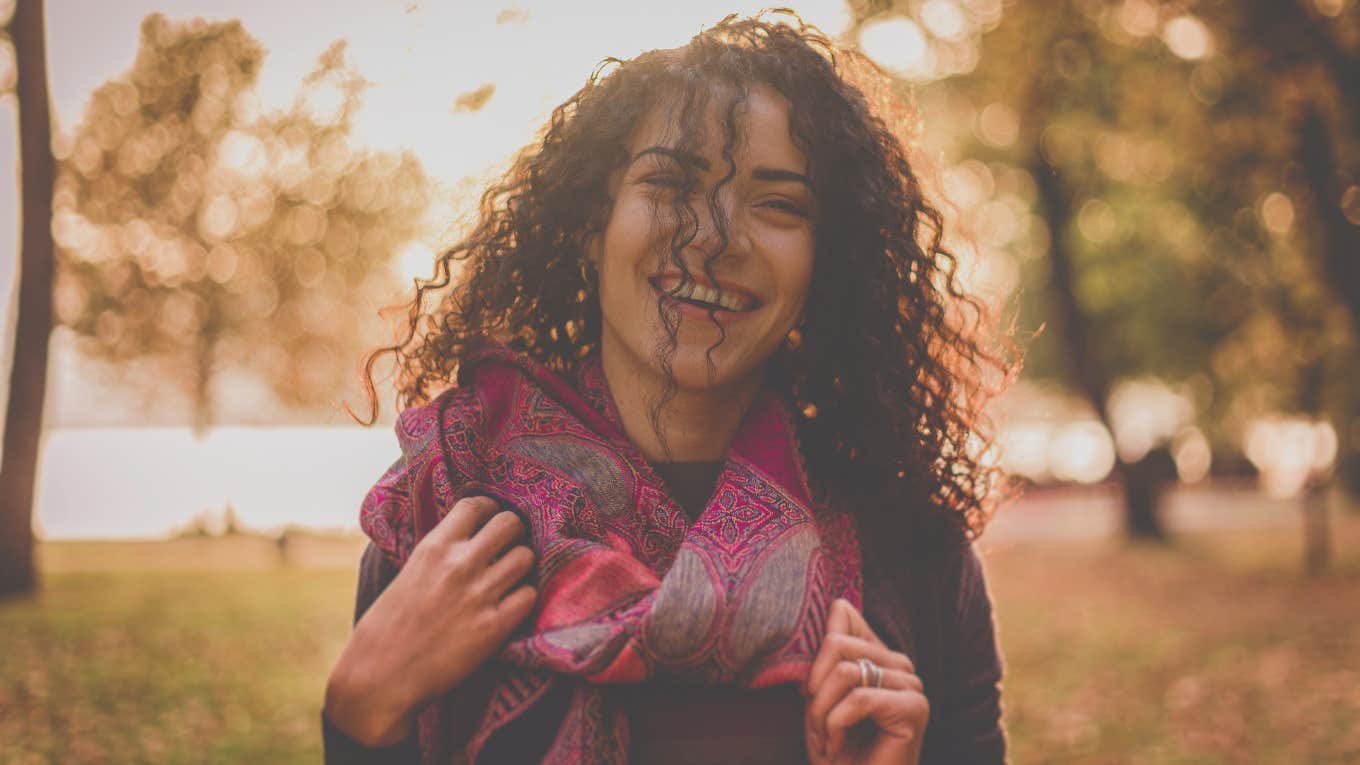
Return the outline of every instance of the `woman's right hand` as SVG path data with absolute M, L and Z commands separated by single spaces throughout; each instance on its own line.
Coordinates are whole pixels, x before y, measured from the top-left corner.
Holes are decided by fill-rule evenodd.
M 410 731 L 415 716 L 425 704 L 459 684 L 501 647 L 514 628 L 530 614 L 538 593 L 528 584 L 514 587 L 534 564 L 534 552 L 524 544 L 508 548 L 523 532 L 523 523 L 513 512 L 499 511 L 495 501 L 487 497 L 468 497 L 457 502 L 447 515 L 417 544 L 403 567 L 357 624 L 328 681 L 324 713 L 330 722 L 355 740 L 370 746 L 391 745 L 403 739 Z

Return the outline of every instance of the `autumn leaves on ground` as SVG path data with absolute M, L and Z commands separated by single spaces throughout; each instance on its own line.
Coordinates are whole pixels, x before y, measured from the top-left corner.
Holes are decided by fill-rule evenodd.
M 1348 512 L 1335 519 L 1337 559 L 1331 573 L 1313 580 L 1301 575 L 1301 537 L 1296 526 L 1181 536 L 1171 549 L 1128 547 L 1113 541 L 994 543 L 982 542 L 1006 660 L 1006 720 L 1014 763 L 1360 763 L 1360 664 L 1360 517 Z M 346 636 L 354 585 L 353 569 L 326 567 L 356 557 L 361 540 L 303 540 L 289 547 L 289 565 L 278 565 L 273 541 L 249 537 L 128 544 L 47 545 L 41 552 L 49 571 L 37 600 L 0 606 L 0 735 L 4 763 L 314 763 L 320 760 L 318 716 L 324 677 Z M 215 569 L 228 558 L 246 562 L 248 570 Z

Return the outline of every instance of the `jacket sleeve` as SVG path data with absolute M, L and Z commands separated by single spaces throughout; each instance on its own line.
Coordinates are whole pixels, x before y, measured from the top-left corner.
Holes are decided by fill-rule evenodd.
M 926 689 L 930 705 L 930 735 L 926 738 L 922 763 L 968 763 L 972 765 L 1005 765 L 1007 742 L 1000 718 L 1003 663 L 999 652 L 991 603 L 981 561 L 970 544 L 948 569 L 943 581 L 941 610 L 942 636 L 940 677 L 949 679 L 934 691 Z
M 351 738 L 329 721 L 323 713 L 322 724 L 324 759 L 325 765 L 419 765 L 421 757 L 415 733 L 395 745 L 384 747 L 369 747 Z M 354 623 L 358 621 L 396 575 L 397 567 L 371 542 L 366 548 L 361 559 L 354 615 Z

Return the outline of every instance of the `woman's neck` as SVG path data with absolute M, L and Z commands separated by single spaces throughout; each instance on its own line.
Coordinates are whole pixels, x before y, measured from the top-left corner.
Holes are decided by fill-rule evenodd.
M 683 462 L 714 461 L 724 458 L 746 412 L 758 392 L 760 380 L 755 378 L 731 386 L 697 389 L 679 388 L 660 414 L 660 427 L 665 436 L 665 448 L 653 427 L 652 411 L 664 388 L 665 380 L 648 364 L 638 364 L 627 355 L 604 352 L 601 359 L 603 370 L 626 435 L 649 462 Z

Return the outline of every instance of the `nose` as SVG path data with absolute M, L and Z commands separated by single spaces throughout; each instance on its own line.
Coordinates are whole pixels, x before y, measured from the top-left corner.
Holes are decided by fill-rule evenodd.
M 693 212 L 694 237 L 687 243 L 684 249 L 694 251 L 694 255 L 709 260 L 735 260 L 744 258 L 751 252 L 751 242 L 744 210 L 735 201 L 735 195 L 730 188 L 719 188 L 716 198 L 712 198 L 709 193 L 697 193 L 691 197 L 689 206 Z

